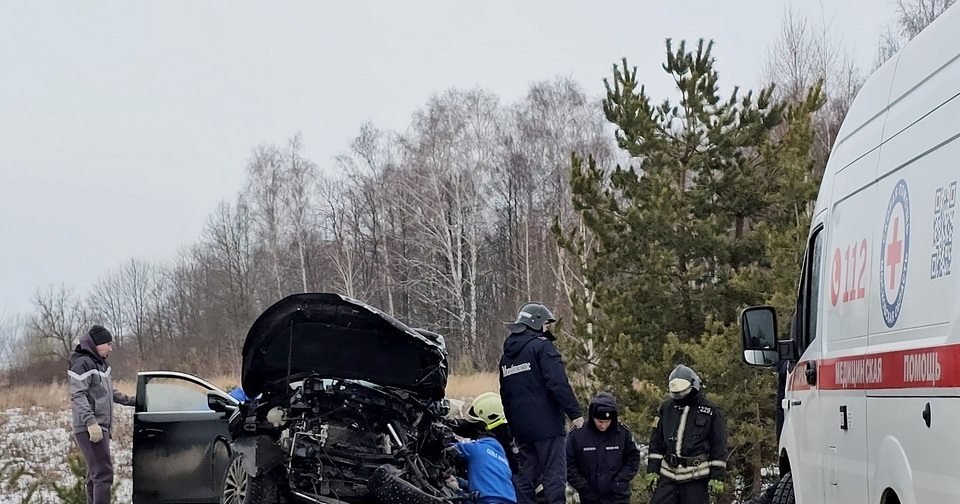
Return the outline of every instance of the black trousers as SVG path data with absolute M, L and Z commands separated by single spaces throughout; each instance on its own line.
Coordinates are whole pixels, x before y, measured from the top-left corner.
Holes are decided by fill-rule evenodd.
M 516 480 L 518 504 L 533 504 L 537 502 L 536 488 L 539 484 L 543 484 L 543 498 L 547 504 L 564 504 L 566 500 L 566 467 L 565 436 L 561 435 L 543 440 L 520 444 L 519 449 L 519 473 Z
M 657 486 L 651 499 L 650 504 L 709 504 L 709 491 L 708 487 L 709 479 L 705 478 L 681 482 L 677 482 L 661 475 L 658 481 Z

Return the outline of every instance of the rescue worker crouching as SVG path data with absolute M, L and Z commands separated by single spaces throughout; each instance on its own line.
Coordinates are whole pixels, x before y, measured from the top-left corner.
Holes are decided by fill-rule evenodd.
M 453 425 L 455 433 L 463 437 L 477 438 L 473 441 L 456 443 L 451 447 L 455 454 L 466 462 L 466 480 L 462 483 L 452 476 L 447 483 L 452 489 L 459 490 L 464 484 L 468 491 L 477 496 L 472 502 L 483 504 L 515 504 L 517 500 L 513 480 L 513 473 L 510 460 L 516 458 L 512 437 L 507 426 L 500 396 L 491 392 L 479 395 L 473 402 L 468 412 L 470 419 L 468 423 L 458 422 Z
M 482 434 L 487 433 L 496 439 L 504 450 L 513 475 L 517 474 L 519 469 L 518 454 L 519 450 L 506 420 L 500 395 L 493 392 L 485 392 L 475 398 L 467 412 L 467 419 L 455 419 L 450 422 L 452 429 L 456 435 L 463 438 L 474 439 L 479 438 Z
M 660 406 L 655 426 L 650 439 L 650 451 L 647 470 L 657 484 L 650 504 L 708 504 L 710 491 L 721 492 L 726 465 L 726 430 L 722 414 L 718 408 L 701 394 L 702 385 L 699 376 L 687 366 L 679 365 L 671 372 L 669 379 L 670 397 Z
M 591 401 L 588 412 L 588 419 L 585 425 L 568 434 L 566 450 L 568 483 L 578 492 L 581 504 L 625 504 L 630 502 L 630 482 L 636 475 L 639 469 L 641 455 L 629 430 L 619 422 L 616 400 L 611 394 L 601 392 Z

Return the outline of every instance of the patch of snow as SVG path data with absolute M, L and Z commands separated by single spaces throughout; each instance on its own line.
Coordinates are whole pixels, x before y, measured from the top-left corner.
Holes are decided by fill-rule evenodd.
M 80 453 L 73 436 L 70 410 L 54 411 L 35 407 L 31 408 L 15 408 L 0 412 L 0 504 L 60 504 L 52 484 L 71 487 L 77 479 L 70 472 L 66 456 L 71 453 Z M 128 504 L 132 503 L 132 426 L 133 408 L 114 406 L 114 432 L 112 438 L 116 491 L 115 504 Z

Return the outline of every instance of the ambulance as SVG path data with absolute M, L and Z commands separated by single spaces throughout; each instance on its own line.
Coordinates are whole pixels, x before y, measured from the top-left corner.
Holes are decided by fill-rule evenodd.
M 960 7 L 954 5 L 872 75 L 854 101 L 842 125 L 822 181 L 809 232 L 790 340 L 776 341 L 776 312 L 768 306 L 745 309 L 740 318 L 746 364 L 771 367 L 782 359 L 789 362 L 779 454 L 782 479 L 774 500 L 778 503 L 960 504 L 960 270 L 952 267 L 958 183 L 960 179 Z

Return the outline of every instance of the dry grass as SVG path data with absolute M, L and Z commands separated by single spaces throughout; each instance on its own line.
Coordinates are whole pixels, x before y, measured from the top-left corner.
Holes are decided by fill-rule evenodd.
M 0 411 L 15 408 L 29 408 L 34 407 L 47 410 L 66 409 L 70 407 L 69 393 L 65 383 L 53 383 L 49 384 L 9 387 L 0 394 Z M 135 382 L 122 380 L 114 383 L 115 389 L 132 396 L 135 392 Z
M 68 391 L 65 383 L 55 383 L 51 384 L 6 387 L 0 395 L 0 411 L 15 408 L 28 408 L 35 407 L 47 410 L 61 410 L 70 408 Z M 499 392 L 498 373 L 477 373 L 463 376 L 450 376 L 446 390 L 449 397 L 467 401 L 471 400 L 481 393 L 491 391 Z M 217 376 L 207 380 L 215 385 L 228 391 L 240 383 L 238 378 L 229 376 Z M 117 390 L 129 395 L 134 395 L 136 384 L 131 380 L 119 380 L 114 383 Z
M 69 399 L 66 385 L 62 383 L 24 386 L 15 386 L 7 388 L 0 396 L 0 411 L 14 408 L 26 408 L 37 407 L 49 410 L 69 408 Z
M 449 377 L 448 383 L 446 389 L 446 396 L 463 400 L 471 400 L 478 395 L 485 392 L 499 392 L 499 381 L 497 372 L 489 373 L 477 373 L 468 375 L 454 376 Z

